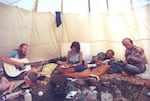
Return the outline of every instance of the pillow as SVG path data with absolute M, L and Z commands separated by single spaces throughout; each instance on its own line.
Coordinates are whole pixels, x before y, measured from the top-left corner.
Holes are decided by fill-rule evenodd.
M 49 64 L 44 65 L 41 73 L 42 74 L 47 77 L 50 78 L 51 74 L 54 70 L 56 68 L 57 64 L 53 63 L 49 63 Z

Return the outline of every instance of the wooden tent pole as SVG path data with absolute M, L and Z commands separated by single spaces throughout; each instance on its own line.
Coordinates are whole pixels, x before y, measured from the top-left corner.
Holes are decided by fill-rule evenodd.
M 91 12 L 90 1 L 91 0 L 88 0 L 88 6 L 89 14 Z
M 35 12 L 37 12 L 38 4 L 39 1 L 37 0 L 35 0 L 34 11 Z
M 130 0 L 131 7 L 133 10 L 133 0 Z
M 109 5 L 108 0 L 106 0 L 107 11 L 109 12 Z

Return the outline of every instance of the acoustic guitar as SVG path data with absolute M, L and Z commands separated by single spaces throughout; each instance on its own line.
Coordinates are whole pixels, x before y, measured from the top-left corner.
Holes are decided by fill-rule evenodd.
M 31 70 L 31 66 L 32 67 L 31 65 L 41 65 L 48 63 L 48 61 L 44 61 L 34 62 L 29 62 L 29 60 L 25 58 L 21 59 L 11 58 L 13 60 L 19 62 L 24 63 L 24 66 L 22 67 L 18 67 L 14 65 L 10 64 L 4 62 L 3 64 L 4 72 L 5 72 L 7 76 L 12 77 L 16 77 L 23 73 L 23 72 Z

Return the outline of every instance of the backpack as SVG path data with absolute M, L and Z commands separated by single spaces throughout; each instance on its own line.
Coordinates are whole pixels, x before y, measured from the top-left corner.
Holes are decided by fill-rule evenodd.
M 106 72 L 110 74 L 111 73 L 121 73 L 123 71 L 124 67 L 124 65 L 122 61 L 109 61 L 108 64 L 111 65 L 111 68 Z
M 54 96 L 63 97 L 67 96 L 66 95 L 66 91 L 67 83 L 68 82 L 67 77 L 60 73 L 54 73 L 57 71 L 53 70 L 55 71 L 51 74 L 50 83 L 50 85 L 52 89 Z

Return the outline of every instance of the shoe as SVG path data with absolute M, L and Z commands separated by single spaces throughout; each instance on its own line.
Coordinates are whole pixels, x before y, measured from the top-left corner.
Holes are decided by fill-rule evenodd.
M 150 97 L 150 92 L 145 93 L 148 94 L 146 95 Z

